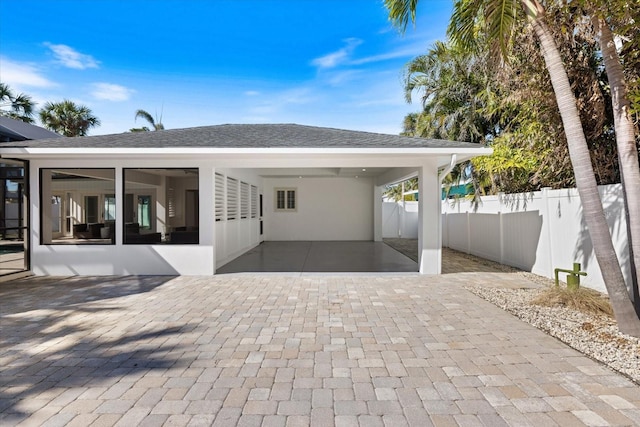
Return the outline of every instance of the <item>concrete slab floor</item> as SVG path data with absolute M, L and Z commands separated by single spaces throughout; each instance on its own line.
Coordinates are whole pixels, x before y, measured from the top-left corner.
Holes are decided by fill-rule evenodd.
M 215 273 L 222 274 L 245 272 L 299 272 L 303 273 L 314 272 L 417 272 L 418 267 L 416 262 L 382 242 L 361 241 L 267 241 L 218 269 Z
M 634 383 L 465 290 L 464 284 L 513 282 L 511 273 L 480 272 L 433 276 L 403 275 L 283 277 L 279 275 L 231 274 L 208 277 L 35 277 L 0 284 L 0 426 L 65 425 L 74 426 L 193 425 L 234 426 L 421 426 L 521 426 L 640 425 L 640 388 Z

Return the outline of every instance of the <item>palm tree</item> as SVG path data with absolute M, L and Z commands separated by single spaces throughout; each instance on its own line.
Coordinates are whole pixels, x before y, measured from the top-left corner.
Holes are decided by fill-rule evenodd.
M 16 96 L 6 83 L 0 83 L 0 115 L 28 123 L 33 123 L 33 109 L 35 105 L 30 96 L 21 93 Z
M 629 245 L 632 263 L 635 271 L 633 287 L 636 310 L 640 316 L 640 296 L 638 290 L 638 279 L 640 275 L 640 166 L 638 158 L 638 150 L 635 139 L 634 124 L 630 112 L 631 108 L 622 65 L 616 49 L 612 31 L 605 19 L 594 15 L 592 21 L 594 27 L 599 34 L 599 41 L 610 87 L 614 117 L 614 122 L 622 187 L 624 192 Z
M 483 142 L 487 134 L 491 133 L 491 125 L 485 117 L 485 108 L 489 94 L 487 88 L 488 74 L 481 68 L 485 62 L 477 60 L 475 55 L 461 51 L 448 43 L 437 41 L 428 53 L 411 60 L 405 68 L 404 88 L 406 101 L 411 102 L 413 92 L 421 93 L 423 110 L 417 119 L 416 128 L 418 136 L 477 142 Z
M 145 120 L 152 126 L 154 131 L 163 130 L 165 129 L 163 124 L 161 123 L 162 115 L 160 117 L 157 121 L 145 110 L 140 109 L 136 111 L 135 119 L 141 118 Z M 142 128 L 133 128 L 129 130 L 132 132 L 149 131 L 150 129 L 144 125 Z
M 506 57 L 515 22 L 522 17 L 518 4 L 523 8 L 525 18 L 536 35 L 551 81 L 562 120 L 569 149 L 569 154 L 574 171 L 577 187 L 584 209 L 584 216 L 603 277 L 620 331 L 640 338 L 640 320 L 629 297 L 620 265 L 614 248 L 599 194 L 586 140 L 576 103 L 562 59 L 550 29 L 545 20 L 545 8 L 536 0 L 456 0 L 448 32 L 452 40 L 461 46 L 473 49 L 478 31 L 487 35 L 494 43 L 494 50 Z M 397 26 L 404 30 L 410 19 L 414 22 L 418 0 L 385 0 L 385 5 L 389 11 L 389 17 Z
M 68 99 L 61 102 L 55 103 L 47 102 L 40 111 L 40 119 L 44 126 L 48 129 L 68 137 L 85 136 L 90 128 L 101 125 L 99 119 L 93 115 L 91 110 L 87 107 L 82 105 L 78 105 Z

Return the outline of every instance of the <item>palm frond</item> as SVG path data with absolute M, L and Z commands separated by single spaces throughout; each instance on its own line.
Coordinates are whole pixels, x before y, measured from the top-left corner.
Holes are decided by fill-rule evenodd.
M 147 111 L 140 109 L 138 110 L 137 110 L 135 115 L 135 119 L 141 118 L 145 120 L 151 124 L 151 125 L 155 125 L 155 120 Z
M 496 41 L 494 44 L 496 50 L 498 49 L 503 58 L 507 58 L 510 45 L 517 18 L 517 12 L 519 9 L 519 0 L 492 0 L 486 2 L 485 11 L 485 17 L 489 38 Z
M 417 5 L 419 0 L 384 0 L 384 4 L 389 12 L 389 18 L 395 26 L 403 32 L 405 31 L 409 21 L 415 22 Z
M 447 34 L 449 38 L 457 48 L 468 51 L 474 51 L 476 48 L 477 28 L 478 22 L 482 16 L 484 8 L 484 0 L 455 0 L 454 4 L 453 11 L 447 31 Z

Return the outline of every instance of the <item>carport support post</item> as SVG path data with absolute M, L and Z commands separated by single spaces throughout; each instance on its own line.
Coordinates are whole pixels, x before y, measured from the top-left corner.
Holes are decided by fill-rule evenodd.
M 419 272 L 422 274 L 441 274 L 441 246 L 440 242 L 441 224 L 441 190 L 436 159 L 425 162 L 418 170 L 419 209 L 418 234 L 418 246 Z
M 379 242 L 383 240 L 382 232 L 382 228 L 383 223 L 382 218 L 382 207 L 383 187 L 374 184 L 373 191 L 373 207 L 374 213 L 373 217 L 374 223 L 374 241 Z

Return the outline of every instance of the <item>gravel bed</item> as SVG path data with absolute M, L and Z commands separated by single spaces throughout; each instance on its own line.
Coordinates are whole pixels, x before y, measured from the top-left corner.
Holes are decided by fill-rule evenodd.
M 588 314 L 562 307 L 547 307 L 532 305 L 529 303 L 545 289 L 510 289 L 479 286 L 467 286 L 467 290 L 507 311 L 592 358 L 627 376 L 640 385 L 640 339 L 623 334 L 618 331 L 616 321 L 608 317 Z

